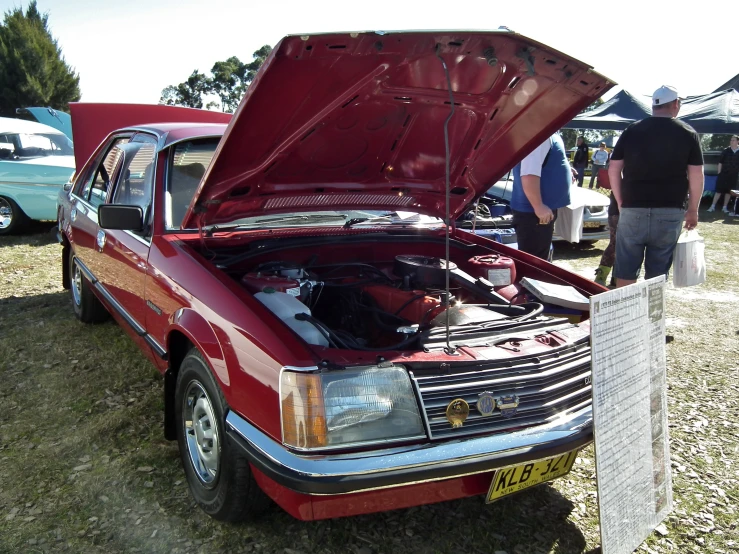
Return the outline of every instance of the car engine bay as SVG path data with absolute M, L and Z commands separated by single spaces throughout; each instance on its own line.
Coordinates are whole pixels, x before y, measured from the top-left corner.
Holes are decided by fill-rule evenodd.
M 470 273 L 464 271 L 452 262 L 449 267 L 449 296 L 445 291 L 446 261 L 434 256 L 400 254 L 394 257 L 392 264 L 372 264 L 359 262 L 315 263 L 300 264 L 288 261 L 267 261 L 250 268 L 240 279 L 242 285 L 309 344 L 340 349 L 385 351 L 392 350 L 430 350 L 444 342 L 448 327 L 456 342 L 469 345 L 488 344 L 494 335 L 509 336 L 512 330 L 519 334 L 523 329 L 534 331 L 552 324 L 552 318 L 542 316 L 542 303 L 531 301 L 516 280 L 516 265 L 511 258 L 495 254 L 473 256 L 464 262 Z

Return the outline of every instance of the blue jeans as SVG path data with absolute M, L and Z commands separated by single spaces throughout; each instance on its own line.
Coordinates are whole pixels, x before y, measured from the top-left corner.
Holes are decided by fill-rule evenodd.
M 577 177 L 577 182 L 579 187 L 583 187 L 583 181 L 584 181 L 586 165 L 574 165 L 574 167 L 578 174 Z
M 605 168 L 605 165 L 599 165 L 593 164 L 591 170 L 591 176 L 589 184 L 589 188 L 594 188 L 593 186 L 594 182 L 595 182 L 599 183 L 598 176 L 598 171 Z
M 636 280 L 640 268 L 643 262 L 646 280 L 663 274 L 667 277 L 673 260 L 673 255 L 681 230 L 684 218 L 684 210 L 677 208 L 621 208 L 617 231 L 615 276 L 619 279 Z

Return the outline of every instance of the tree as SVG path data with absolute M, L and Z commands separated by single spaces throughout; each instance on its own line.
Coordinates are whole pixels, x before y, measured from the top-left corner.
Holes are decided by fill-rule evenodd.
M 42 15 L 38 10 L 36 0 L 32 0 L 24 13 L 22 8 L 16 8 L 5 13 L 4 21 L 0 26 L 0 104 L 0 116 L 14 116 L 17 108 L 43 106 L 68 111 L 68 103 L 80 100 L 79 77 L 63 58 L 61 49 L 51 34 L 48 27 L 48 12 Z
M 208 89 L 208 82 L 205 75 L 194 70 L 187 80 L 175 86 L 169 86 L 162 90 L 160 101 L 161 104 L 182 106 L 194 108 L 202 108 L 203 104 L 202 96 Z
M 732 135 L 728 134 L 703 134 L 701 137 L 701 146 L 704 151 L 709 151 L 722 150 L 726 148 L 730 145 L 730 139 Z
M 265 45 L 253 53 L 253 61 L 247 64 L 241 62 L 236 55 L 225 60 L 216 62 L 211 69 L 210 78 L 194 69 L 188 80 L 175 86 L 171 85 L 162 90 L 160 103 L 171 105 L 177 105 L 200 108 L 203 106 L 204 96 L 213 95 L 217 97 L 220 102 L 211 101 L 207 103 L 206 109 L 218 108 L 231 114 L 237 108 L 249 85 L 255 77 L 258 70 L 272 50 L 271 46 Z

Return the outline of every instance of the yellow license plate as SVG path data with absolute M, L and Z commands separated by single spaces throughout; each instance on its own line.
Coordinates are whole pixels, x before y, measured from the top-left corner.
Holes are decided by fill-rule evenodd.
M 485 502 L 492 502 L 503 497 L 562 476 L 569 472 L 576 458 L 578 451 L 574 450 L 569 452 L 539 461 L 499 469 L 495 474 Z
M 604 225 L 598 222 L 584 222 L 583 225 L 584 228 L 599 228 L 606 225 Z

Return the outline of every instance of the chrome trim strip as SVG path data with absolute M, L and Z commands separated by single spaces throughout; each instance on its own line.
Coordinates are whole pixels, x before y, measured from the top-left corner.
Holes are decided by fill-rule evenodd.
M 157 342 L 150 334 L 146 333 L 143 337 L 144 339 L 155 352 L 159 357 L 166 361 L 168 357 L 166 349 Z
M 350 492 L 380 488 L 404 486 L 412 482 L 424 482 L 488 472 L 497 467 L 496 461 L 522 455 L 576 439 L 583 434 L 583 428 L 592 425 L 592 409 L 588 407 L 578 412 L 548 424 L 510 433 L 454 439 L 438 443 L 427 443 L 347 454 L 298 454 L 290 451 L 231 410 L 226 416 L 227 429 L 233 432 L 249 446 L 256 458 L 271 462 L 287 474 L 303 482 L 336 483 L 348 478 L 377 477 L 400 475 L 399 482 L 375 487 L 371 485 L 363 487 L 360 480 Z M 448 472 L 442 475 L 419 479 L 413 472 L 433 470 L 442 465 L 446 467 L 458 467 L 458 471 Z M 489 464 L 484 467 L 472 468 L 468 466 L 481 463 Z
M 318 371 L 319 368 L 316 366 L 282 366 L 280 371 L 287 370 L 297 372 L 311 372 Z
M 409 377 L 411 381 L 412 386 L 415 393 L 416 399 L 417 404 L 422 415 L 427 436 L 430 438 L 432 437 L 431 426 L 428 417 L 427 411 L 424 404 L 423 399 L 417 379 L 413 371 L 408 371 Z
M 108 303 L 126 322 L 136 333 L 144 339 L 160 358 L 166 360 L 168 355 L 166 349 L 155 340 L 123 307 L 110 293 L 103 284 L 98 281 L 82 261 L 75 257 L 76 262 L 87 279 L 104 298 Z

